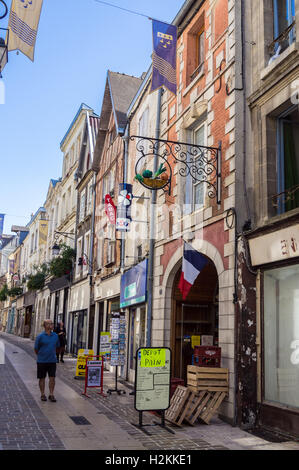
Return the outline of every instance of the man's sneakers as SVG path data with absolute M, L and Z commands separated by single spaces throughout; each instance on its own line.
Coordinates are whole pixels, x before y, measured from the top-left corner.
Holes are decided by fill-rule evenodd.
M 41 395 L 41 401 L 47 401 L 47 399 L 45 395 Z
M 49 397 L 48 397 L 51 402 L 56 402 L 56 400 L 54 396 L 55 395 L 49 395 Z

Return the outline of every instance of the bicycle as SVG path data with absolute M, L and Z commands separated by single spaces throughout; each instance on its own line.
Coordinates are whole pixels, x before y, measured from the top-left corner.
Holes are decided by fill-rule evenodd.
M 5 18 L 8 12 L 8 8 L 4 0 L 0 0 L 0 19 L 1 19 Z M 4 13 L 1 13 L 3 10 L 4 7 Z

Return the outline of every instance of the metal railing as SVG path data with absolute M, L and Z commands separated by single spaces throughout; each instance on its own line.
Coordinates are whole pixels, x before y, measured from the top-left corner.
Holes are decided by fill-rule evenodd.
M 276 38 L 273 41 L 268 47 L 269 52 L 271 56 L 275 55 L 277 53 L 277 49 L 280 47 L 280 53 L 288 47 L 295 39 L 295 22 L 294 20 L 292 24 L 291 24 Z

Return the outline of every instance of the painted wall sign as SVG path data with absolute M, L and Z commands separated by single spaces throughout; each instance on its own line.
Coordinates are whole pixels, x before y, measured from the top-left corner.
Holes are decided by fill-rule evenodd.
M 140 303 L 146 302 L 147 280 L 147 272 L 148 260 L 146 259 L 123 274 L 121 278 L 120 306 L 122 308 Z
M 137 411 L 156 410 L 166 410 L 170 405 L 171 362 L 171 350 L 168 348 L 153 348 L 139 348 L 136 353 L 135 395 L 135 399 L 134 406 Z
M 299 225 L 295 225 L 249 240 L 249 245 L 251 258 L 251 262 L 253 266 L 265 264 L 299 256 Z

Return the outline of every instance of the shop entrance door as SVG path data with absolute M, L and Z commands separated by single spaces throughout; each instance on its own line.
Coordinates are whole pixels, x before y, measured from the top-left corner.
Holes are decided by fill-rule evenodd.
M 87 314 L 86 310 L 72 313 L 72 318 L 71 325 L 72 323 L 71 334 L 71 343 L 70 350 L 73 355 L 77 355 L 79 349 L 86 349 L 86 338 L 87 318 Z
M 172 340 L 173 358 L 172 369 L 174 377 L 183 379 L 187 384 L 187 366 L 191 364 L 194 351 L 194 346 L 198 345 L 207 344 L 218 346 L 218 277 L 216 269 L 213 263 L 209 261 L 200 274 L 191 288 L 186 299 L 183 301 L 178 285 L 181 273 L 180 268 L 175 278 L 173 292 L 172 331 Z
M 135 375 L 136 359 L 136 353 L 139 348 L 145 346 L 145 321 L 146 315 L 145 306 L 130 309 L 130 341 L 129 345 L 130 349 L 129 356 L 129 380 L 133 383 Z

